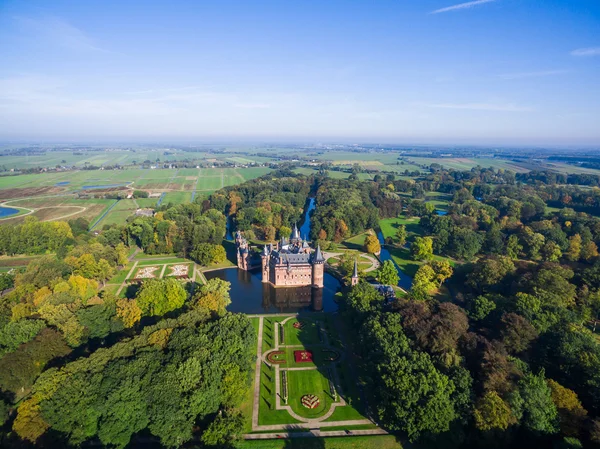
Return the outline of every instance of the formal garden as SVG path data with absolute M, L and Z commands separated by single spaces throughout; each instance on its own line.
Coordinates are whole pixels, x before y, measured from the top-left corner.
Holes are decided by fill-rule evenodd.
M 292 425 L 311 428 L 345 426 L 375 427 L 367 418 L 358 384 L 335 323 L 336 316 L 327 314 L 309 314 L 297 316 L 265 316 L 260 319 L 262 329 L 258 361 L 260 372 L 260 382 L 255 384 L 255 396 L 254 411 L 258 421 L 253 423 L 253 431 L 284 429 Z

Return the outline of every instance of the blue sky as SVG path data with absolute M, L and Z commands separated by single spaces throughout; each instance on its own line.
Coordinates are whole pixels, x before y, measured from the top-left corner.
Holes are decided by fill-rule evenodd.
M 596 0 L 477 0 L 464 3 L 459 0 L 329 1 L 100 1 L 0 1 L 0 139 L 51 140 L 252 140 L 355 141 L 411 143 L 600 145 L 600 3 Z

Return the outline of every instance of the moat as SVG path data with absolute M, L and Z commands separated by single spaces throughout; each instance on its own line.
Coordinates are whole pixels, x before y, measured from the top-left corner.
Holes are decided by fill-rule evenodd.
M 230 295 L 233 302 L 226 308 L 232 312 L 238 312 L 251 314 L 256 313 L 293 313 L 302 311 L 335 312 L 339 307 L 335 301 L 335 295 L 341 286 L 338 280 L 326 272 L 324 276 L 324 287 L 319 289 L 309 287 L 275 287 L 268 283 L 262 283 L 261 270 L 244 271 L 236 268 L 229 268 L 205 272 L 206 279 L 219 278 L 231 283 Z

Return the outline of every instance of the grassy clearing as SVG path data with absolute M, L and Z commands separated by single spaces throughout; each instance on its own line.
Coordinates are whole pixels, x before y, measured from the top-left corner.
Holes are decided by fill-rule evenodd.
M 246 440 L 235 442 L 235 447 L 239 449 L 341 449 L 402 449 L 401 443 L 397 441 L 396 437 L 389 435 L 383 435 L 381 436 L 338 437 L 322 438 L 308 438 L 265 440 Z
M 407 239 L 410 240 L 415 236 L 422 235 L 423 232 L 419 225 L 419 217 L 412 217 L 408 218 L 403 216 L 402 217 L 394 218 L 383 219 L 379 221 L 379 225 L 384 237 L 385 238 L 394 237 L 400 225 L 405 225 L 407 232 Z

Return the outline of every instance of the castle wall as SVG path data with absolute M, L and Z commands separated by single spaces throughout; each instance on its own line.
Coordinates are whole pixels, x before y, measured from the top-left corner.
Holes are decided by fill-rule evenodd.
M 270 267 L 271 282 L 276 286 L 308 286 L 313 285 L 311 265 L 293 265 L 293 269 L 288 273 L 287 264 L 281 264 Z

